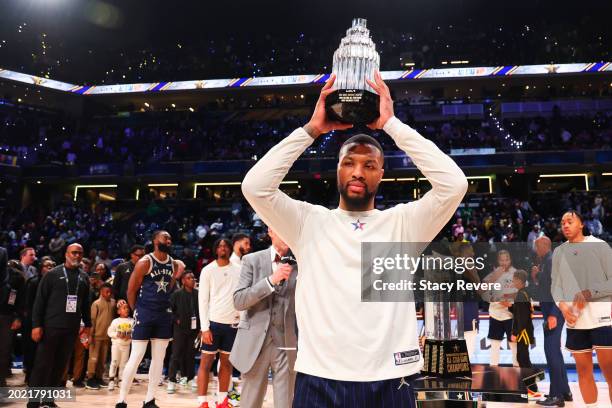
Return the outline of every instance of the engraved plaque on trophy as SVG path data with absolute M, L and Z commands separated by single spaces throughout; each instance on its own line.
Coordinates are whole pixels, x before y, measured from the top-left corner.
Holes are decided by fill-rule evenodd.
M 333 58 L 333 72 L 336 76 L 334 87 L 335 91 L 326 97 L 326 112 L 330 118 L 344 123 L 361 124 L 367 124 L 373 122 L 379 115 L 379 97 L 371 87 L 367 84 L 366 79 L 373 80 L 375 70 L 379 70 L 380 58 L 366 25 L 366 19 L 357 18 L 352 21 L 352 27 L 347 30 L 346 37 L 342 38 L 340 46 L 335 52 Z

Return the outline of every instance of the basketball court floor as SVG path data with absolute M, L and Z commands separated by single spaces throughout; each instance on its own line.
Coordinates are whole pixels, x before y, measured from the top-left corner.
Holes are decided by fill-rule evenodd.
M 106 389 L 96 390 L 89 390 L 80 387 L 76 392 L 76 402 L 58 402 L 58 406 L 68 408 L 94 407 L 99 408 L 114 408 L 119 391 L 117 388 L 111 392 Z M 157 387 L 156 402 L 161 408 L 197 408 L 196 392 L 187 387 L 186 388 L 178 386 L 175 394 L 170 395 L 166 393 L 165 385 Z M 147 389 L 146 374 L 137 374 L 140 384 L 133 386 L 128 397 L 128 407 L 140 408 Z M 598 382 L 599 394 L 598 408 L 612 408 L 609 400 L 606 382 Z M 570 387 L 574 396 L 574 402 L 565 403 L 567 408 L 584 407 L 577 382 L 571 382 Z M 10 387 L 22 387 L 24 378 L 21 370 L 13 369 L 13 376 L 6 380 Z M 481 405 L 492 408 L 519 407 L 527 406 L 538 407 L 535 403 L 531 404 L 487 402 Z M 273 408 L 273 391 L 270 383 L 263 408 Z M 25 402 L 4 404 L 0 403 L 0 407 L 25 407 Z M 209 385 L 209 395 L 217 391 L 217 382 L 213 379 Z M 546 392 L 549 386 L 548 382 L 543 381 L 538 383 L 540 391 Z M 326 407 L 312 407 L 316 408 L 328 408 Z

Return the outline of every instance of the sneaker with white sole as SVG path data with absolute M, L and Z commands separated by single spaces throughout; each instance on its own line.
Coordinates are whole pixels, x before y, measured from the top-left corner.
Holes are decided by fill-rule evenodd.
M 108 384 L 108 389 L 109 391 L 113 391 L 115 387 L 115 383 L 114 380 L 111 379 Z
M 233 390 L 229 392 L 228 393 L 228 398 L 229 402 L 232 407 L 239 407 L 240 405 L 240 393 L 237 392 Z
M 168 394 L 174 394 L 176 391 L 176 383 L 171 381 L 169 381 L 167 385 L 167 389 L 166 390 Z

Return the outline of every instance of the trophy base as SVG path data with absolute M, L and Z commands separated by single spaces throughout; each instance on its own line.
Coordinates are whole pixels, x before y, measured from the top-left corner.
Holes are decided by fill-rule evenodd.
M 442 340 L 426 339 L 423 351 L 424 362 L 424 366 L 422 370 L 423 374 L 445 378 L 466 376 L 471 377 L 471 368 L 465 340 L 461 339 L 449 340 Z
M 372 92 L 366 90 L 352 89 L 342 89 L 335 91 L 327 96 L 326 101 L 326 112 L 329 118 L 343 123 L 358 124 L 368 124 L 379 118 L 379 96 Z

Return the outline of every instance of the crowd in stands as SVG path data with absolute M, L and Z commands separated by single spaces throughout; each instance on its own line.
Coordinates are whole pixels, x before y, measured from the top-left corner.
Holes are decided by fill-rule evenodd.
M 11 154 L 19 157 L 20 162 L 28 165 L 55 163 L 86 165 L 100 163 L 138 164 L 173 161 L 251 160 L 260 157 L 282 138 L 307 121 L 307 113 L 298 110 L 270 119 L 221 111 L 211 112 L 151 112 L 137 113 L 128 118 L 102 118 L 77 122 L 55 115 L 17 110 L 1 110 L 0 115 L 0 154 Z M 557 110 L 551 117 L 530 117 L 506 119 L 501 122 L 507 132 L 500 131 L 492 120 L 457 117 L 433 121 L 415 121 L 407 107 L 399 103 L 396 114 L 403 121 L 410 124 L 446 152 L 459 148 L 494 148 L 498 151 L 515 150 L 504 137 L 509 133 L 515 141 L 522 142 L 521 150 L 567 150 L 610 149 L 612 145 L 612 112 L 596 112 L 592 114 L 564 115 Z M 318 140 L 306 154 L 322 157 L 334 157 L 344 139 L 342 135 L 329 135 Z M 392 140 L 381 132 L 379 139 L 387 154 L 400 153 Z
M 46 255 L 60 260 L 66 245 L 75 242 L 82 243 L 86 249 L 86 256 L 96 261 L 101 260 L 110 266 L 113 259 L 125 256 L 132 244 L 145 242 L 153 231 L 161 228 L 169 231 L 174 238 L 175 249 L 188 266 L 195 270 L 213 258 L 209 251 L 213 241 L 223 235 L 230 236 L 237 232 L 251 234 L 255 248 L 262 245 L 262 221 L 244 202 L 236 202 L 227 206 L 227 211 L 220 213 L 209 213 L 177 206 L 159 205 L 153 202 L 143 211 L 128 213 L 113 212 L 108 205 L 101 203 L 94 207 L 78 203 L 67 202 L 50 211 L 26 209 L 17 213 L 6 208 L 0 210 L 0 246 L 7 248 L 10 256 L 15 257 L 25 247 L 35 248 L 39 258 Z M 528 201 L 491 195 L 477 196 L 477 206 L 462 206 L 439 238 L 466 240 L 472 242 L 523 242 L 532 241 L 543 233 L 556 242 L 562 242 L 559 220 L 564 210 L 573 208 L 583 215 L 587 226 L 593 235 L 606 239 L 612 239 L 612 201 L 609 194 L 593 192 L 573 192 L 560 195 L 536 194 Z M 324 204 L 332 208 L 338 203 L 331 199 Z M 386 206 L 383 196 L 381 208 Z
M 104 84 L 167 81 L 278 75 L 313 74 L 330 72 L 333 53 L 337 47 L 349 22 L 327 30 L 317 30 L 316 34 L 307 32 L 261 33 L 204 33 L 186 38 L 167 36 L 144 46 L 115 45 L 108 43 L 101 47 L 73 43 L 68 39 L 45 33 L 33 25 L 5 26 L 0 32 L 0 60 L 5 68 L 80 84 Z M 488 15 L 475 15 L 469 18 L 458 17 L 453 20 L 419 22 L 408 27 L 372 27 L 374 40 L 381 57 L 381 70 L 405 70 L 408 62 L 418 68 L 438 68 L 445 61 L 469 61 L 469 66 L 487 66 L 610 61 L 612 57 L 605 17 L 585 13 L 574 17 L 570 26 L 562 20 L 524 19 L 514 21 L 508 17 L 502 24 Z

